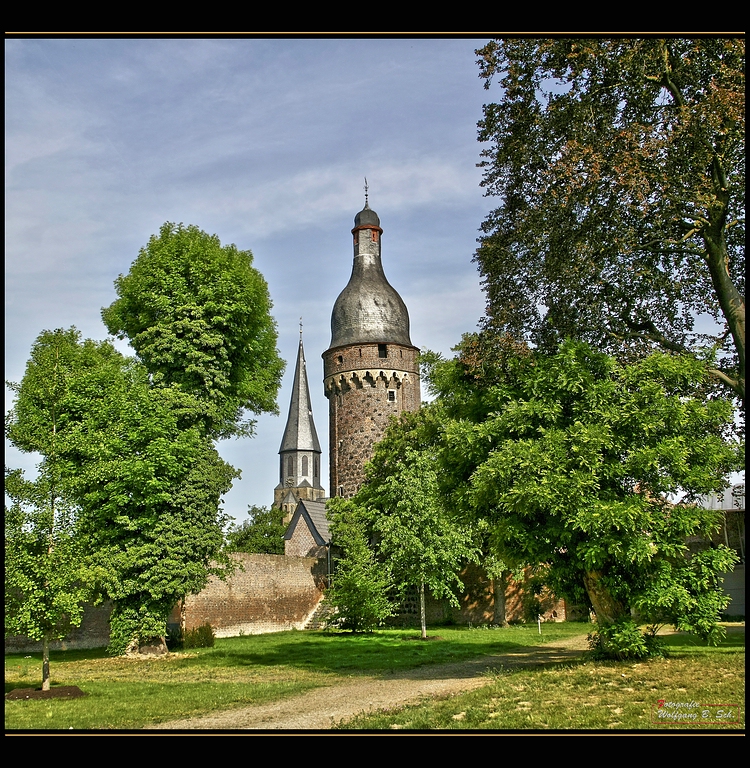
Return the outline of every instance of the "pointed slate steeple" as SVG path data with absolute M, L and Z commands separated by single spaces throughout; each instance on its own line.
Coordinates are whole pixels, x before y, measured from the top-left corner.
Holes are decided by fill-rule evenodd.
M 300 338 L 292 391 L 289 413 L 279 452 L 280 456 L 280 467 L 279 484 L 275 490 L 274 506 L 282 508 L 290 518 L 299 500 L 317 500 L 325 495 L 320 480 L 321 450 L 313 418 L 301 329 Z

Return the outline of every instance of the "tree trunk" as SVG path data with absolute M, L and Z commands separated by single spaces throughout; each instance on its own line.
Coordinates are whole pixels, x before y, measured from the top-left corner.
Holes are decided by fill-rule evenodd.
M 421 637 L 423 640 L 427 638 L 426 625 L 425 597 L 424 584 L 423 581 L 420 586 L 420 604 L 421 626 Z
M 50 680 L 49 657 L 49 637 L 45 634 L 43 641 L 42 679 L 42 690 L 46 691 L 50 690 Z
M 586 572 L 583 578 L 585 588 L 594 610 L 598 622 L 612 623 L 628 614 L 626 607 L 624 606 L 612 596 L 608 589 L 602 582 L 602 574 L 597 571 Z
M 506 579 L 506 574 L 504 573 L 499 577 L 492 577 L 492 586 L 494 598 L 493 611 L 493 624 L 504 627 L 507 626 L 505 593 Z

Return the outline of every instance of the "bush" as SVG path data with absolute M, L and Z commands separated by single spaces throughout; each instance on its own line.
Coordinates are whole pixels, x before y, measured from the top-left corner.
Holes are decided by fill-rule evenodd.
M 184 649 L 214 647 L 215 643 L 215 635 L 212 627 L 209 622 L 194 629 L 188 630 L 183 633 L 181 630 L 170 627 L 168 631 L 167 640 L 167 645 L 170 651 Z
M 667 655 L 662 643 L 656 635 L 656 627 L 650 627 L 648 632 L 643 633 L 632 619 L 624 618 L 612 623 L 597 623 L 596 628 L 593 632 L 587 635 L 589 649 L 595 659 L 623 660 L 640 659 Z
M 196 628 L 183 633 L 183 649 L 215 647 L 215 635 L 212 626 L 208 622 Z

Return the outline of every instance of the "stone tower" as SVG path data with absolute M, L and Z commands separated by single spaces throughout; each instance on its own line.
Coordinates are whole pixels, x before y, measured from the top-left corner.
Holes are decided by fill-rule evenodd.
M 314 501 L 324 497 L 325 492 L 320 483 L 321 450 L 313 419 L 302 339 L 301 331 L 288 419 L 279 451 L 280 457 L 280 481 L 274 492 L 274 507 L 284 509 L 284 523 L 289 522 L 298 502 L 302 500 Z
M 355 216 L 353 268 L 349 282 L 335 302 L 331 319 L 332 338 L 329 349 L 323 354 L 325 394 L 329 401 L 330 455 L 330 495 L 348 497 L 355 494 L 364 480 L 364 464 L 371 458 L 373 445 L 381 439 L 390 418 L 404 411 L 417 411 L 420 406 L 420 386 L 417 348 L 411 344 L 408 312 L 402 299 L 386 279 L 381 262 L 381 229 L 379 218 L 366 201 L 364 209 Z

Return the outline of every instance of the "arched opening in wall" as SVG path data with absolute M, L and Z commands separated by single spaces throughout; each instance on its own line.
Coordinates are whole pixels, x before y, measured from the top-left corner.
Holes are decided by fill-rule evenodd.
M 319 463 L 319 459 L 316 455 L 313 460 L 314 468 L 314 478 L 318 478 L 320 474 Z
M 294 461 L 293 457 L 289 456 L 287 462 L 287 473 L 290 477 L 294 475 Z
M 308 476 L 308 457 L 306 456 L 302 456 L 302 458 L 301 465 L 302 463 L 301 474 L 304 476 Z

